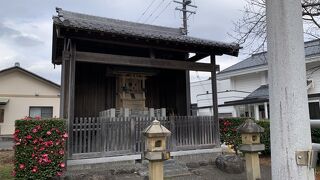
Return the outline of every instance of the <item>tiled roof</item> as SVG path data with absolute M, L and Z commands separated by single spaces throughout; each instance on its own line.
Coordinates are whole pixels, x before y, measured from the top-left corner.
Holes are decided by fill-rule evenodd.
M 269 97 L 269 89 L 268 85 L 261 85 L 260 87 L 255 90 L 246 97 L 245 96 L 244 100 L 249 99 L 257 98 L 261 99 L 259 98 L 268 99 Z
M 210 48 L 214 47 L 218 48 L 227 49 L 229 55 L 237 55 L 239 50 L 239 45 L 232 43 L 226 43 L 197 38 L 183 35 L 181 29 L 150 25 L 146 24 L 132 22 L 101 17 L 83 14 L 63 10 L 60 8 L 55 9 L 59 15 L 53 17 L 54 24 L 65 27 L 96 31 L 121 35 L 131 36 L 155 40 L 163 40 L 180 43 L 185 43 L 189 45 L 196 45 L 210 47 Z
M 252 56 L 244 60 L 225 69 L 218 74 L 221 74 L 239 70 L 243 69 L 250 68 L 254 67 L 267 65 L 267 52 L 263 52 L 261 53 L 253 54 Z M 320 55 L 320 40 L 315 40 L 313 41 L 305 42 L 305 51 L 306 57 L 310 57 L 318 55 Z

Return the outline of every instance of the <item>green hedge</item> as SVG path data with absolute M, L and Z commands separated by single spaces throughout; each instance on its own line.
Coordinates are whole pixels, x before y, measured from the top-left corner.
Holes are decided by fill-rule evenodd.
M 220 133 L 221 143 L 225 142 L 227 145 L 231 145 L 236 152 L 237 152 L 238 148 L 241 143 L 241 138 L 240 134 L 235 131 L 236 128 L 244 122 L 247 118 L 225 118 L 219 120 L 220 124 Z M 265 129 L 264 133 L 261 134 L 261 143 L 265 144 L 265 151 L 261 152 L 263 153 L 261 154 L 270 155 L 271 151 L 270 138 L 270 121 L 268 120 L 259 120 L 261 121 L 256 121 L 257 124 L 261 126 Z M 320 143 L 320 129 L 313 129 L 311 130 L 312 142 L 315 143 Z
M 34 119 L 30 118 L 24 118 L 26 119 L 16 120 L 15 125 L 14 141 L 15 143 L 15 159 L 13 175 L 18 179 L 33 179 L 42 180 L 48 179 L 52 177 L 61 176 L 63 171 L 65 167 L 64 158 L 65 151 L 64 150 L 65 143 L 68 136 L 66 132 L 66 125 L 64 120 L 58 119 L 42 119 L 38 118 Z

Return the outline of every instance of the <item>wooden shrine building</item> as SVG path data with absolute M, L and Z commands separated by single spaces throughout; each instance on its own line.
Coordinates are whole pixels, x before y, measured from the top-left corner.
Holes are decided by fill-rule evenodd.
M 70 137 L 68 145 L 68 159 L 75 159 L 140 153 L 143 149 L 141 137 L 141 130 L 145 127 L 155 118 L 162 119 L 163 123 L 174 133 L 168 145 L 171 150 L 178 150 L 204 148 L 215 146 L 219 144 L 216 84 L 216 69 L 215 56 L 226 55 L 238 56 L 239 46 L 236 44 L 230 44 L 201 39 L 183 35 L 182 29 L 150 25 L 88 15 L 67 11 L 57 8 L 58 15 L 53 17 L 53 38 L 52 63 L 56 65 L 62 65 L 61 82 L 61 117 L 67 119 Z M 214 113 L 214 117 L 190 117 L 190 88 L 189 71 L 201 71 L 212 72 L 212 84 Z M 197 61 L 209 56 L 211 57 L 211 63 L 201 63 Z M 195 55 L 189 57 L 190 52 Z

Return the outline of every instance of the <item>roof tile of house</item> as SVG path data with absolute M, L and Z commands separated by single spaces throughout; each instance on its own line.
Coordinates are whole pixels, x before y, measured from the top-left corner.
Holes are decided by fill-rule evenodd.
M 59 15 L 53 17 L 54 24 L 65 27 L 96 31 L 121 35 L 139 37 L 147 39 L 158 40 L 163 40 L 181 43 L 185 43 L 191 45 L 195 45 L 225 49 L 226 49 L 230 52 L 225 54 L 228 54 L 238 56 L 239 45 L 234 43 L 226 43 L 197 38 L 183 35 L 181 29 L 165 27 L 132 22 L 101 17 L 89 15 L 67 11 L 57 8 L 56 10 Z
M 218 74 L 220 74 L 245 69 L 254 67 L 267 65 L 267 52 L 262 52 L 260 53 L 254 54 L 250 57 L 244 60 L 225 69 Z M 305 51 L 306 57 L 310 57 L 319 55 L 320 53 L 320 40 L 315 40 L 311 41 L 305 42 Z

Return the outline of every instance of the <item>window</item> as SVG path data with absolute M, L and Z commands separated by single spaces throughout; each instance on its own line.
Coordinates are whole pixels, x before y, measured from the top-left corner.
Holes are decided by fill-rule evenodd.
M 3 123 L 4 121 L 4 109 L 0 109 L 0 123 Z
M 310 119 L 320 119 L 320 106 L 319 101 L 312 101 L 314 102 L 309 102 L 309 109 Z
M 42 118 L 52 118 L 53 114 L 53 107 L 30 107 L 29 112 L 29 116 L 32 117 L 40 116 Z

